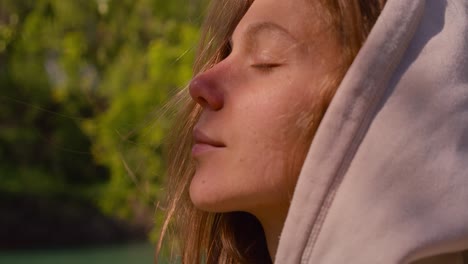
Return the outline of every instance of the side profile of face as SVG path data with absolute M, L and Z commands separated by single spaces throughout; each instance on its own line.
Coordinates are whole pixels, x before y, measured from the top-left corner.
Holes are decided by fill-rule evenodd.
M 319 98 L 319 88 L 328 74 L 337 66 L 339 51 L 338 45 L 332 33 L 321 19 L 321 7 L 313 1 L 301 0 L 278 1 L 274 0 L 255 0 L 252 5 L 236 27 L 231 39 L 232 52 L 223 60 L 209 69 L 197 75 L 192 81 L 189 88 L 192 98 L 202 106 L 203 110 L 194 130 L 194 146 L 192 150 L 193 157 L 196 162 L 196 171 L 190 186 L 190 196 L 195 206 L 200 209 L 213 212 L 246 211 L 258 216 L 264 216 L 287 212 L 295 185 L 304 157 L 297 157 L 298 149 L 308 149 L 306 135 L 313 115 L 312 107 Z

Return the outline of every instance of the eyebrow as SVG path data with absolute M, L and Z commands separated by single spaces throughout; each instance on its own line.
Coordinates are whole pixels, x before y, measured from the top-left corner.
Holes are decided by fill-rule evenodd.
M 251 43 L 254 41 L 255 36 L 259 34 L 259 32 L 263 31 L 267 31 L 276 32 L 295 42 L 299 41 L 286 29 L 278 24 L 271 22 L 259 22 L 249 25 L 246 29 L 244 34 L 246 39 Z M 233 42 L 232 37 L 232 35 L 229 39 L 229 43 L 231 43 L 231 47 Z
M 248 26 L 246 30 L 245 34 L 248 39 L 252 38 L 260 32 L 263 31 L 269 31 L 278 32 L 296 42 L 297 42 L 297 39 L 286 29 L 278 24 L 271 22 L 258 22 L 260 23 L 255 23 Z

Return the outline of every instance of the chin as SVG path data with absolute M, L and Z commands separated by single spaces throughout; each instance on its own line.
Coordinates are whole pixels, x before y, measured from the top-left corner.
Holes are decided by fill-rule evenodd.
M 222 198 L 207 191 L 205 191 L 195 188 L 193 184 L 190 187 L 190 198 L 193 204 L 197 209 L 208 212 L 217 213 L 227 212 L 229 211 L 226 205 L 226 201 L 225 203 Z
M 235 195 L 229 195 L 229 191 L 222 191 L 223 188 L 215 188 L 216 185 L 211 183 L 206 183 L 200 184 L 202 182 L 192 181 L 189 192 L 190 198 L 193 204 L 197 209 L 208 212 L 217 213 L 222 213 L 242 210 L 238 200 Z
M 191 200 L 195 208 L 199 209 L 199 210 L 212 213 L 223 213 L 232 211 L 234 210 L 229 210 L 223 203 L 219 201 L 215 202 L 213 200 L 201 198 L 201 200 L 198 196 L 190 195 Z

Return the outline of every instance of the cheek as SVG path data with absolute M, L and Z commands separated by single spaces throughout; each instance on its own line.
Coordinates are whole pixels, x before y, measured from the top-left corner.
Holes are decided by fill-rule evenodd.
M 315 95 L 312 88 L 308 86 L 306 82 L 283 82 L 268 87 L 264 85 L 262 90 L 252 91 L 236 98 L 236 102 L 231 119 L 234 125 L 238 126 L 239 133 L 233 133 L 234 142 L 245 142 L 251 149 L 255 149 L 259 151 L 272 151 L 278 153 L 286 152 L 298 142 L 311 126 L 314 117 L 313 110 Z
M 292 174 L 299 170 L 302 163 L 296 164 L 296 160 L 303 160 L 304 149 L 308 149 L 308 135 L 314 116 L 312 110 L 314 95 L 310 88 L 300 83 L 293 83 L 289 86 L 277 87 L 270 87 L 275 89 L 271 89 L 262 93 L 253 94 L 248 98 L 255 98 L 255 101 L 247 99 L 241 101 L 234 110 L 242 120 L 235 121 L 235 116 L 232 121 L 242 125 L 241 132 L 235 134 L 236 150 L 238 157 L 243 157 L 244 161 L 239 161 L 239 166 L 244 166 L 253 173 L 260 175 L 266 175 L 266 181 L 271 181 L 274 174 L 276 179 L 285 175 L 290 178 Z

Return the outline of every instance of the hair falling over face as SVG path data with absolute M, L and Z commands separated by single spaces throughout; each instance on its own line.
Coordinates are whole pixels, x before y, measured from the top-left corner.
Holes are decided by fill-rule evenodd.
M 173 253 L 174 259 L 181 259 L 183 263 L 271 263 L 263 229 L 258 220 L 251 214 L 242 212 L 212 213 L 199 210 L 193 204 L 189 195 L 189 187 L 195 171 L 195 166 L 191 156 L 192 140 L 192 131 L 201 113 L 201 107 L 191 99 L 186 88 L 174 98 L 170 104 L 179 107 L 169 145 L 169 160 L 167 174 L 167 196 L 165 217 L 156 251 L 156 259 L 158 259 L 163 244 L 173 242 L 177 244 Z M 319 102 L 311 114 L 313 119 L 307 129 L 308 146 L 340 82 L 366 38 L 385 4 L 385 0 L 319 0 L 319 4 L 323 7 L 326 20 L 340 44 L 342 55 L 340 67 L 327 80 L 320 89 Z M 227 0 L 218 0 L 211 2 L 202 30 L 199 46 L 194 67 L 194 75 L 206 70 L 225 58 L 230 52 L 229 40 L 235 28 L 254 0 L 235 1 Z M 304 160 L 307 151 L 305 148 L 297 159 Z

